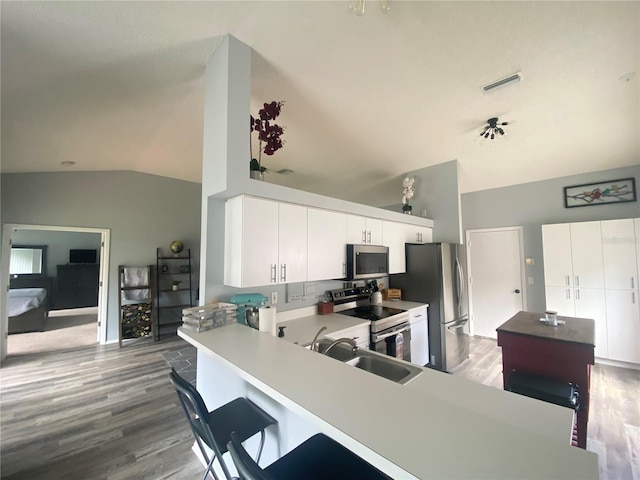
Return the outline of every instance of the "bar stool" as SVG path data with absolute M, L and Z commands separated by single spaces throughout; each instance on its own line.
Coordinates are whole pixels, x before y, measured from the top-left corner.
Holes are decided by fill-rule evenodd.
M 232 432 L 230 441 L 227 446 L 237 470 L 241 480 L 344 480 L 355 480 L 359 479 L 374 480 L 380 479 L 390 480 L 391 478 L 337 442 L 322 434 L 316 434 L 282 457 L 267 467 L 263 469 L 251 458 L 242 445 L 240 439 L 236 432 Z
M 184 411 L 201 452 L 208 465 L 201 480 L 204 480 L 210 472 L 215 480 L 219 480 L 212 467 L 216 456 L 227 480 L 232 478 L 222 457 L 228 450 L 227 445 L 231 439 L 231 433 L 235 432 L 240 443 L 260 432 L 261 438 L 255 462 L 259 462 L 265 439 L 265 428 L 278 422 L 249 400 L 243 397 L 237 398 L 214 410 L 208 411 L 201 396 L 193 386 L 185 380 L 172 368 L 169 378 L 175 388 Z M 203 443 L 213 451 L 213 455 L 209 458 Z

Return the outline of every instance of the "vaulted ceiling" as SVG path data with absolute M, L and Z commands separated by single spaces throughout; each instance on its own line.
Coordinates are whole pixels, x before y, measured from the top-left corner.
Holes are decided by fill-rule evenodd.
M 252 47 L 252 113 L 265 101 L 286 100 L 279 121 L 286 126 L 284 148 L 263 161 L 269 168 L 268 181 L 326 195 L 374 204 L 376 188 L 413 170 L 456 159 L 460 165 L 460 190 L 467 192 L 640 163 L 640 2 L 632 1 L 471 1 L 391 1 L 389 13 L 383 13 L 378 2 L 367 0 L 364 16 L 350 14 L 347 1 L 223 2 L 1 2 L 2 173 L 110 170 L 132 170 L 197 182 L 201 180 L 202 163 L 204 67 L 224 35 L 231 34 Z M 505 135 L 492 140 L 479 137 L 486 120 L 496 116 L 509 123 Z M 485 94 L 480 87 L 516 72 L 523 72 L 521 82 Z M 289 175 L 274 173 L 284 167 L 295 171 Z

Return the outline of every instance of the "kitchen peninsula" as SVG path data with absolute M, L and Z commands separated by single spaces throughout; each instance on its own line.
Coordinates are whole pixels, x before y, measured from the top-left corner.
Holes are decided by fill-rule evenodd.
M 598 478 L 597 457 L 593 454 L 570 446 L 572 412 L 564 408 L 470 382 L 447 374 L 427 369 L 405 385 L 386 380 L 290 342 L 237 324 L 200 333 L 178 330 L 181 337 L 198 348 L 197 386 L 210 409 L 241 395 L 246 396 L 262 407 L 279 421 L 278 427 L 268 432 L 262 464 L 267 465 L 315 433 L 322 431 L 394 478 L 402 479 L 421 478 Z M 331 319 L 340 315 L 326 315 L 327 333 L 343 328 L 332 326 Z

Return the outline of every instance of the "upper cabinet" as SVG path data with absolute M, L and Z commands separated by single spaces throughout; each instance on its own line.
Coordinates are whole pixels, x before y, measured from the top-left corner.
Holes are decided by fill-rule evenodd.
M 636 252 L 636 237 L 633 219 L 622 219 L 622 220 L 601 221 L 602 235 L 602 243 L 604 267 L 605 285 L 606 289 L 623 289 L 630 290 L 638 288 L 638 272 Z
M 389 274 L 406 273 L 405 242 L 406 244 L 406 224 L 384 220 L 382 225 L 383 231 L 383 245 L 389 247 Z
M 278 256 L 278 283 L 286 283 L 303 282 L 307 280 L 307 207 L 284 203 L 279 203 L 279 216 L 278 223 L 279 227 Z
M 245 196 L 240 196 L 226 201 L 225 230 L 225 258 L 224 275 L 226 285 L 238 287 L 251 287 L 282 283 L 305 281 L 307 276 L 307 211 L 305 207 Z
M 224 273 L 225 285 L 237 287 L 249 287 L 267 285 L 277 283 L 279 246 L 279 206 L 278 202 L 246 196 L 240 196 L 227 200 L 225 207 L 225 246 Z
M 432 229 L 428 227 L 419 226 L 410 224 L 405 224 L 405 243 L 417 243 L 421 244 L 428 243 L 432 243 Z
M 545 286 L 604 288 L 604 271 L 602 253 L 601 227 L 599 222 L 581 222 L 581 223 L 542 225 Z
M 347 229 L 346 214 L 322 209 L 308 208 L 308 236 L 307 240 L 308 252 L 308 262 L 307 281 L 345 278 L 346 273 L 346 249 Z
M 382 245 L 382 220 L 354 215 L 350 214 L 346 214 L 347 228 L 347 244 L 359 244 Z
M 544 269 L 545 286 L 551 286 L 568 287 L 572 286 L 572 280 L 573 275 L 570 224 L 551 224 L 542 226 Z
M 601 223 L 600 221 L 589 222 L 571 223 L 571 239 L 573 271 L 573 281 L 575 287 L 604 288 L 604 270 L 602 252 L 602 244 Z
M 429 243 L 432 239 L 431 228 L 294 204 L 244 195 L 227 200 L 225 206 L 224 285 L 242 288 L 270 285 L 346 278 L 346 244 L 383 245 L 389 247 L 389 273 L 405 273 L 405 243 Z

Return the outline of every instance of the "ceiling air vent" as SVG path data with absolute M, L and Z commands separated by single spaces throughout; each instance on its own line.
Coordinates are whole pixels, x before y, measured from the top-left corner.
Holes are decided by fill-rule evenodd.
M 521 81 L 522 77 L 521 71 L 502 79 L 487 85 L 483 86 L 482 89 L 484 92 L 488 92 L 494 89 L 513 83 Z

